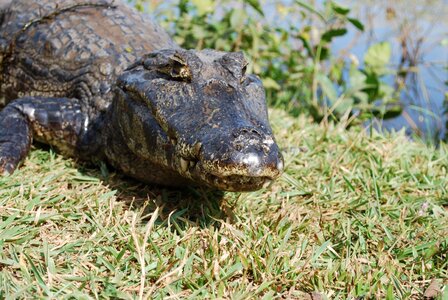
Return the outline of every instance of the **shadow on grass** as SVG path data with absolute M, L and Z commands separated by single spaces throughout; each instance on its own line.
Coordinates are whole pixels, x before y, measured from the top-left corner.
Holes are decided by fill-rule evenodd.
M 114 170 L 109 173 L 109 166 L 102 164 L 98 169 L 91 165 L 79 164 L 77 166 L 78 171 L 86 176 L 96 178 L 102 181 L 113 190 L 116 190 L 117 200 L 125 204 L 126 209 L 137 211 L 142 211 L 143 220 L 149 220 L 152 212 L 159 206 L 159 220 L 166 223 L 171 223 L 175 222 L 181 229 L 193 225 L 203 228 L 213 225 L 219 227 L 220 221 L 226 219 L 230 215 L 234 215 L 227 209 L 222 209 L 224 205 L 224 192 L 198 187 L 175 188 L 144 184 L 136 180 L 119 173 Z

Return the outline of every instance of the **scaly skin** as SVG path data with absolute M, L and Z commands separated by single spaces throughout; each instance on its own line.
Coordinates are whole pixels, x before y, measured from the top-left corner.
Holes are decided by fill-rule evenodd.
M 197 51 L 180 49 L 160 27 L 132 9 L 117 1 L 4 1 L 0 1 L 0 106 L 6 106 L 0 113 L 0 173 L 12 173 L 28 152 L 33 139 L 49 144 L 65 154 L 85 160 L 105 160 L 128 175 L 143 181 L 171 186 L 203 185 L 218 189 L 236 191 L 255 190 L 279 176 L 284 164 L 269 125 L 263 88 L 258 77 L 244 74 L 246 63 L 242 54 L 221 52 L 210 50 Z

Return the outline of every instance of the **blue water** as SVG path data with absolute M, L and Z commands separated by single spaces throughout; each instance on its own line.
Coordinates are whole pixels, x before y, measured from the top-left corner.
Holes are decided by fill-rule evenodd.
M 389 69 L 398 70 L 402 50 L 399 37 L 407 27 L 409 43 L 411 53 L 422 37 L 419 53 L 413 73 L 407 76 L 400 99 L 403 107 L 403 114 L 397 118 L 374 122 L 374 127 L 390 130 L 399 130 L 404 128 L 408 134 L 416 133 L 429 140 L 438 140 L 447 134 L 447 114 L 444 110 L 444 101 L 448 94 L 448 0 L 396 0 L 392 1 L 380 0 L 338 0 L 338 4 L 352 9 L 350 16 L 361 20 L 365 26 L 364 32 L 360 32 L 353 26 L 349 26 L 348 33 L 344 36 L 334 39 L 331 50 L 334 56 L 347 59 L 355 57 L 362 63 L 364 54 L 371 45 L 380 42 L 389 42 L 392 47 L 392 57 Z M 288 6 L 293 0 L 281 0 L 276 2 L 268 1 L 264 8 L 268 22 L 274 22 L 280 26 L 297 21 L 293 14 L 280 19 L 277 12 L 278 2 Z M 384 80 L 389 84 L 394 87 L 396 77 L 390 76 Z M 309 1 L 322 9 L 324 0 Z
M 424 136 L 430 140 L 436 140 L 441 138 L 446 134 L 447 115 L 444 111 L 444 101 L 447 92 L 448 70 L 448 45 L 443 45 L 443 40 L 448 38 L 448 8 L 447 1 L 408 1 L 378 1 L 374 3 L 367 1 L 354 1 L 346 0 L 340 2 L 354 8 L 354 13 L 361 20 L 371 19 L 371 22 L 365 22 L 366 30 L 357 41 L 351 52 L 358 57 L 362 57 L 370 45 L 377 42 L 386 41 L 392 44 L 392 55 L 391 68 L 396 69 L 399 64 L 402 49 L 399 38 L 403 32 L 403 28 L 408 28 L 408 43 L 415 49 L 420 38 L 422 40 L 416 65 L 415 72 L 406 78 L 405 85 L 406 87 L 401 94 L 401 101 L 404 107 L 403 115 L 394 119 L 383 121 L 381 125 L 383 128 L 399 130 L 404 127 L 408 133 L 414 133 L 419 131 Z M 335 42 L 333 50 L 337 52 L 342 49 L 355 38 L 356 32 L 353 28 L 348 34 Z M 388 10 L 393 14 L 388 20 L 387 15 Z M 390 77 L 389 83 L 394 84 L 394 78 Z

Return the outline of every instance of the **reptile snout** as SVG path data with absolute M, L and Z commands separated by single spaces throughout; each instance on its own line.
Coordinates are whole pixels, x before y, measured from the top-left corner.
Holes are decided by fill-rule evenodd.
M 263 131 L 255 127 L 241 127 L 232 131 L 233 140 L 231 143 L 230 156 L 229 163 L 237 166 L 240 170 L 242 175 L 257 177 L 265 177 L 274 178 L 278 177 L 283 170 L 283 158 L 276 143 L 271 136 L 263 133 Z
M 233 191 L 251 191 L 259 189 L 265 186 L 275 179 L 279 177 L 283 170 L 283 158 L 278 147 L 269 131 L 262 128 L 249 126 L 236 128 L 230 131 L 230 134 L 225 137 L 222 136 L 208 142 L 201 148 L 200 159 L 197 164 L 196 170 L 201 178 L 214 187 L 224 190 Z

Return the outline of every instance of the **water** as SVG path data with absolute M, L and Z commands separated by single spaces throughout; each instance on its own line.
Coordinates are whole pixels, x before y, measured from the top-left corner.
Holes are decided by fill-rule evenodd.
M 398 118 L 382 121 L 382 128 L 399 130 L 404 127 L 408 133 L 419 133 L 429 140 L 436 140 L 442 138 L 446 133 L 447 115 L 444 111 L 444 100 L 447 96 L 448 66 L 448 27 L 448 1 L 370 1 L 366 0 L 360 1 L 346 0 L 340 2 L 352 8 L 355 15 L 366 24 L 365 32 L 358 39 L 354 29 L 350 30 L 349 34 L 335 41 L 333 50 L 337 52 L 344 49 L 346 45 L 357 39 L 351 51 L 356 57 L 362 57 L 370 45 L 377 42 L 388 41 L 392 46 L 392 57 L 391 68 L 395 69 L 399 66 L 402 55 L 402 41 L 406 40 L 410 57 L 415 56 L 415 65 L 413 73 L 409 73 L 405 80 L 405 88 L 401 94 L 401 101 L 404 107 L 403 114 Z M 396 77 L 390 77 L 389 83 L 394 84 Z
M 404 88 L 399 99 L 404 109 L 402 114 L 398 118 L 375 122 L 375 127 L 390 130 L 399 130 L 404 128 L 408 134 L 417 134 L 429 140 L 434 141 L 441 139 L 447 134 L 447 114 L 444 110 L 444 102 L 448 95 L 448 1 L 444 0 L 349 0 L 340 0 L 335 2 L 352 10 L 350 16 L 359 19 L 365 26 L 364 32 L 360 32 L 353 26 L 349 26 L 347 34 L 333 40 L 332 49 L 333 55 L 347 59 L 355 57 L 359 61 L 363 62 L 363 57 L 369 47 L 373 44 L 386 41 L 392 45 L 392 58 L 389 68 L 398 71 L 403 52 L 402 42 L 407 45 L 409 57 L 412 62 L 412 71 L 408 73 L 403 82 Z M 281 26 L 297 20 L 293 15 L 289 15 L 285 18 L 278 18 L 278 5 L 290 6 L 293 0 L 267 1 L 264 6 L 268 22 L 273 22 Z M 324 0 L 305 1 L 323 9 Z M 396 86 L 397 77 L 389 76 L 385 81 L 392 86 Z M 402 66 L 409 67 L 409 60 Z

